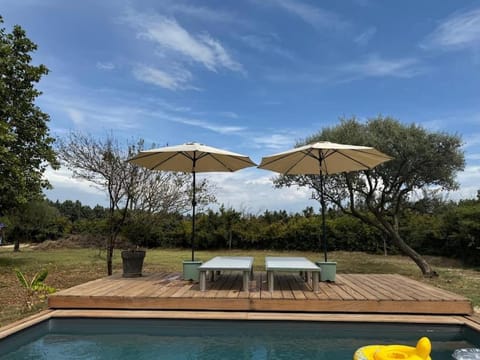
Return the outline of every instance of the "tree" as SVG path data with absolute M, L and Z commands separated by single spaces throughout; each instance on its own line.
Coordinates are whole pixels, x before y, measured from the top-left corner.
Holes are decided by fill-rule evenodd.
M 126 149 L 122 149 L 116 140 L 111 134 L 104 139 L 97 139 L 90 135 L 75 132 L 71 132 L 67 137 L 58 141 L 59 158 L 73 172 L 73 176 L 90 182 L 99 188 L 107 192 L 109 203 L 108 217 L 109 225 L 109 234 L 107 242 L 107 274 L 112 275 L 112 267 L 113 254 L 117 238 L 126 219 L 128 209 L 132 201 L 139 168 L 125 161 L 135 150 L 135 146 L 131 145 Z
M 222 219 L 226 228 L 228 243 L 228 249 L 231 250 L 232 248 L 233 230 L 234 224 L 235 224 L 239 221 L 241 217 L 241 213 L 236 211 L 236 210 L 231 207 L 227 208 L 222 204 L 219 210 L 221 219 Z
M 22 207 L 22 211 L 11 217 L 12 224 L 11 237 L 14 241 L 20 238 L 33 242 L 40 242 L 49 239 L 55 239 L 61 236 L 63 232 L 63 228 L 60 214 L 57 208 L 51 205 L 44 199 L 40 198 L 29 202 L 29 203 Z
M 342 212 L 351 215 L 376 228 L 395 246 L 414 261 L 420 268 L 424 276 L 429 277 L 437 275 L 428 262 L 405 242 L 399 232 L 399 216 L 411 196 L 418 193 L 424 188 L 435 187 L 445 190 L 456 189 L 458 185 L 455 180 L 456 173 L 464 169 L 464 156 L 461 150 L 461 141 L 460 136 L 437 132 L 430 132 L 417 125 L 404 125 L 392 118 L 380 116 L 362 123 L 354 119 L 342 119 L 338 126 L 324 129 L 318 133 L 309 137 L 297 146 L 321 140 L 358 145 L 372 146 L 394 158 L 394 159 L 371 170 L 334 175 L 326 177 L 325 186 L 326 200 L 339 208 Z M 276 187 L 296 185 L 310 187 L 314 190 L 313 197 L 319 199 L 320 182 L 318 176 L 280 176 L 275 181 Z
M 110 134 L 104 139 L 98 139 L 90 135 L 77 132 L 72 132 L 65 138 L 58 141 L 59 158 L 72 171 L 74 176 L 88 181 L 107 193 L 109 200 L 108 220 L 109 224 L 109 234 L 107 244 L 107 274 L 112 275 L 112 260 L 117 238 L 126 222 L 129 209 L 133 210 L 153 212 L 181 211 L 183 207 L 188 206 L 188 200 L 191 188 L 184 186 L 183 179 L 190 185 L 190 176 L 183 174 L 168 174 L 145 169 L 126 161 L 143 149 L 144 143 L 142 139 L 125 147 L 120 146 L 117 140 Z M 206 196 L 199 196 L 204 202 L 214 199 L 207 191 L 207 185 L 205 181 L 198 190 Z
M 44 188 L 50 187 L 48 181 L 42 177 L 47 166 L 58 167 L 55 153 L 52 147 L 54 140 L 49 134 L 48 122 L 50 117 L 35 105 L 35 99 L 42 93 L 33 86 L 49 71 L 44 65 L 35 66 L 31 65 L 32 58 L 30 54 L 37 49 L 36 44 L 26 37 L 25 31 L 18 25 L 13 27 L 12 33 L 7 33 L 5 28 L 0 28 L 0 214 L 4 214 L 10 211 L 20 211 L 22 206 L 38 196 Z M 15 242 L 15 249 L 19 250 L 19 243 Z M 0 16 L 0 26 L 4 21 Z
M 154 171 L 141 167 L 138 170 L 138 180 L 131 204 L 132 209 L 138 210 L 150 213 L 183 213 L 191 209 L 192 189 L 191 183 L 192 175 L 188 173 L 171 172 L 161 171 Z M 197 207 L 201 208 L 216 201 L 213 191 L 214 187 L 205 179 L 196 182 L 196 195 Z

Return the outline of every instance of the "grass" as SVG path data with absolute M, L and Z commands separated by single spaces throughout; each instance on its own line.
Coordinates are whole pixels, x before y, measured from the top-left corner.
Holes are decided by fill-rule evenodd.
M 23 306 L 25 291 L 20 285 L 13 271 L 17 267 L 30 278 L 38 271 L 45 268 L 50 271 L 45 283 L 59 290 L 68 288 L 106 275 L 106 267 L 105 252 L 97 249 L 68 249 L 34 250 L 30 248 L 24 248 L 18 253 L 13 253 L 11 248 L 2 247 L 0 251 L 0 327 L 46 308 L 46 302 L 40 303 L 30 311 L 26 311 Z M 453 260 L 439 257 L 429 257 L 428 259 L 440 276 L 433 279 L 424 279 L 416 265 L 408 258 L 401 256 L 392 256 L 374 255 L 355 252 L 334 252 L 329 255 L 329 260 L 337 262 L 337 273 L 397 273 L 465 296 L 471 300 L 478 311 L 480 304 L 480 273 L 479 269 L 461 267 L 459 263 Z M 182 271 L 182 261 L 190 258 L 190 250 L 166 249 L 148 249 L 145 261 L 144 272 L 167 271 Z M 252 251 L 238 250 L 226 251 L 197 251 L 195 256 L 203 261 L 218 255 L 251 256 L 255 258 L 254 264 L 255 270 L 264 270 L 264 256 L 303 256 L 313 260 L 322 259 L 322 254 L 310 252 Z M 121 272 L 120 252 L 116 250 L 114 258 L 114 273 Z

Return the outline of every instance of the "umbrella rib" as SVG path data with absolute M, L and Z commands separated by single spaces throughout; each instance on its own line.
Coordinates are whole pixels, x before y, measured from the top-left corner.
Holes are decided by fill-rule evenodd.
M 290 170 L 291 170 L 302 160 L 306 157 L 308 156 L 317 159 L 314 155 L 314 154 L 311 153 L 311 149 L 307 150 L 309 151 L 303 152 L 302 150 L 303 157 L 292 165 L 292 166 L 288 168 L 286 172 L 284 172 L 284 174 L 288 174 Z M 278 160 L 280 160 L 279 158 Z
M 320 164 L 320 175 L 329 173 L 328 170 L 326 159 L 334 153 L 336 151 L 331 152 L 330 150 L 326 150 L 328 151 L 324 153 L 324 152 L 320 150 L 319 152 Z M 325 172 L 322 171 L 322 166 L 321 168 L 322 162 L 325 168 Z
M 178 153 L 173 153 L 172 155 L 165 159 L 157 163 L 152 167 L 151 166 L 150 170 L 154 170 L 158 167 L 165 163 L 166 162 L 170 160 L 178 155 Z
M 222 161 L 216 156 L 218 154 L 205 152 L 196 158 L 197 161 L 205 157 L 211 157 L 212 159 L 216 161 L 231 172 L 234 172 L 235 170 L 227 165 L 226 163 Z M 235 159 L 251 166 L 252 165 L 251 162 L 241 157 L 235 157 Z
M 370 166 L 344 153 L 340 151 L 335 151 L 329 155 L 333 155 L 333 153 L 336 153 L 342 156 L 347 158 L 352 161 L 360 165 L 365 167 L 366 169 L 370 169 L 374 168 Z M 365 153 L 367 152 L 360 151 L 360 152 Z M 366 153 L 370 155 L 372 154 Z
M 256 165 L 254 162 L 252 165 L 252 162 L 249 158 L 248 160 L 242 157 L 237 157 L 234 159 L 239 160 L 244 163 L 249 165 L 252 166 Z
M 211 158 L 212 158 L 223 166 L 231 172 L 235 171 L 230 167 L 228 166 L 223 162 L 215 156 L 213 155 L 215 154 L 210 154 Z

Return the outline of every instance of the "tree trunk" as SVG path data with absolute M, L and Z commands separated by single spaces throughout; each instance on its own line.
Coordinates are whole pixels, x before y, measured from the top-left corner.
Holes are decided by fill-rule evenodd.
M 17 237 L 14 241 L 14 247 L 13 251 L 15 252 L 19 252 L 20 250 L 20 242 L 18 238 Z
M 396 247 L 405 255 L 410 257 L 422 271 L 423 276 L 428 278 L 437 277 L 438 273 L 435 272 L 427 261 L 423 259 L 424 258 L 408 245 L 407 245 L 401 237 L 398 231 L 398 219 L 395 215 L 393 224 L 386 221 L 378 212 L 372 211 L 375 216 L 376 221 L 370 218 L 364 216 L 352 207 L 352 212 L 349 214 L 358 218 L 365 223 L 374 226 L 382 232 L 384 236 L 388 236 Z
M 404 241 L 397 232 L 391 231 L 389 234 L 392 241 L 395 246 L 400 249 L 403 253 L 411 258 L 417 265 L 421 269 L 423 276 L 428 278 L 437 277 L 438 273 L 433 270 L 433 269 L 427 261 L 423 259 L 424 258 L 408 245 Z
M 108 276 L 112 275 L 113 271 L 112 261 L 113 257 L 114 243 L 114 239 L 112 235 L 110 235 L 108 240 L 107 249 L 107 272 Z

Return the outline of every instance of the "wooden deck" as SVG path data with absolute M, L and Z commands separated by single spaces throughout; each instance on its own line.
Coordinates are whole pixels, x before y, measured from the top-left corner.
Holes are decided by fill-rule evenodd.
M 299 275 L 286 274 L 276 275 L 275 292 L 268 292 L 265 273 L 257 272 L 250 292 L 242 291 L 242 276 L 234 273 L 222 275 L 214 282 L 207 282 L 207 291 L 201 292 L 198 284 L 182 280 L 180 273 L 162 273 L 148 274 L 139 278 L 123 278 L 119 275 L 98 279 L 57 293 L 49 297 L 49 308 L 54 309 L 94 309 L 216 311 L 323 313 L 418 314 L 443 315 L 467 315 L 473 313 L 472 304 L 465 297 L 398 275 L 358 274 L 337 274 L 337 281 L 333 283 L 320 283 L 320 291 L 315 294 Z

